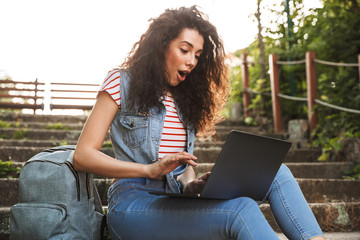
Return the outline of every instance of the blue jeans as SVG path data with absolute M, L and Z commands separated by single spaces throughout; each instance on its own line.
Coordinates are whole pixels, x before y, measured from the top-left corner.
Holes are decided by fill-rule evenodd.
M 136 239 L 192 239 L 196 240 L 207 239 L 243 239 L 264 239 L 268 240 L 279 239 L 268 223 L 260 210 L 256 201 L 246 197 L 241 197 L 229 200 L 193 199 L 168 197 L 151 195 L 148 191 L 165 191 L 164 181 L 159 181 L 147 179 L 121 179 L 111 186 L 108 193 L 109 200 L 108 217 L 108 223 L 112 239 L 121 239 L 125 240 Z M 264 200 L 269 202 L 273 214 L 278 225 L 289 239 L 309 239 L 323 234 L 296 181 L 288 168 L 282 165 L 273 182 Z

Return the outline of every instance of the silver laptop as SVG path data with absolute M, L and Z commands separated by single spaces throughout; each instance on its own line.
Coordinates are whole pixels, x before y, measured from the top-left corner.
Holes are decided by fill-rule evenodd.
M 249 133 L 233 130 L 228 136 L 226 141 L 217 159 L 209 177 L 201 193 L 197 194 L 150 192 L 152 194 L 179 197 L 204 198 L 211 199 L 231 199 L 243 196 L 249 197 L 257 201 L 263 200 L 273 180 L 288 152 L 291 146 L 291 142 L 274 138 L 267 137 Z

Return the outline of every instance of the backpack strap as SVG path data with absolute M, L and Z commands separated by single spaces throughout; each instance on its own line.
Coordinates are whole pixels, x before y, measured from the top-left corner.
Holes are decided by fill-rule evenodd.
M 95 206 L 95 210 L 100 213 L 103 213 L 103 211 L 100 197 L 97 189 L 94 182 L 92 180 L 93 189 Z
M 106 236 L 107 220 L 107 216 L 106 215 L 103 211 L 100 197 L 97 189 L 95 185 L 94 181 L 92 181 L 94 197 L 95 210 L 98 212 L 103 214 L 103 218 L 101 224 L 100 234 L 101 240 L 105 240 L 107 239 Z

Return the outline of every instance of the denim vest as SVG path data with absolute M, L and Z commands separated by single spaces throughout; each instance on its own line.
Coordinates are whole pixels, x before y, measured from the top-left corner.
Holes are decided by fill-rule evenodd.
M 159 150 L 166 111 L 165 105 L 160 110 L 156 107 L 153 107 L 146 113 L 139 112 L 139 107 L 134 104 L 134 106 L 128 106 L 127 98 L 130 85 L 130 77 L 126 70 L 120 70 L 120 86 L 121 107 L 117 113 L 111 125 L 110 132 L 115 158 L 120 160 L 145 164 L 150 164 L 159 160 Z M 179 183 L 175 179 L 186 170 L 187 166 L 180 166 L 166 176 L 167 183 L 166 186 L 166 192 L 175 192 L 177 193 L 181 191 Z M 186 152 L 193 153 L 195 134 L 195 130 L 192 128 L 187 128 L 187 135 Z M 181 113 L 177 112 L 181 121 L 182 120 Z

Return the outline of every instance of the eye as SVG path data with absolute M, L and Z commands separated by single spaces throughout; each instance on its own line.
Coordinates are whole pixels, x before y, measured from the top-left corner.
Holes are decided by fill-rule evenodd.
M 185 54 L 189 52 L 185 49 L 181 48 L 180 48 L 181 52 Z

